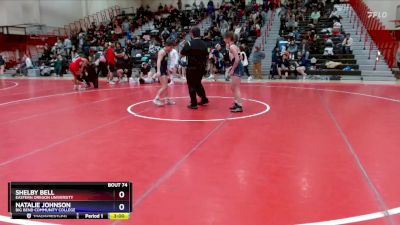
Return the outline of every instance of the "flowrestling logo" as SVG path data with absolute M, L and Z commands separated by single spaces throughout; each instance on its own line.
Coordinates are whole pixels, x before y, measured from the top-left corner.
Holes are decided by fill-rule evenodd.
M 368 13 L 367 11 L 368 17 L 369 18 L 387 18 L 388 14 L 386 11 L 381 12 L 379 11 L 369 11 Z

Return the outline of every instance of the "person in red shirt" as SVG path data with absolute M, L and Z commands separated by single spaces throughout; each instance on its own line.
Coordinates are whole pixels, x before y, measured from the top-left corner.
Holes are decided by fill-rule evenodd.
M 115 82 L 113 80 L 114 75 L 115 71 L 116 58 L 114 50 L 114 44 L 112 43 L 108 43 L 110 44 L 106 44 L 107 49 L 105 53 L 106 59 L 108 66 L 108 78 L 109 84 L 115 84 Z
M 73 90 L 83 90 L 86 88 L 81 86 L 81 82 L 84 80 L 82 78 L 84 74 L 83 75 L 83 70 L 86 65 L 87 65 L 88 61 L 87 59 L 79 56 L 75 58 L 74 58 L 70 64 L 69 67 L 69 69 L 73 76 L 73 83 L 74 85 Z

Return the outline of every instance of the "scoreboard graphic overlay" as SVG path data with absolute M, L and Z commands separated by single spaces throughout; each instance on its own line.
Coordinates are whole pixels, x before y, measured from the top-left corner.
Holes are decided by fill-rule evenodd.
M 110 219 L 123 220 L 128 219 L 132 210 L 132 182 L 10 182 L 8 185 L 8 197 L 9 205 L 8 210 L 12 219 Z

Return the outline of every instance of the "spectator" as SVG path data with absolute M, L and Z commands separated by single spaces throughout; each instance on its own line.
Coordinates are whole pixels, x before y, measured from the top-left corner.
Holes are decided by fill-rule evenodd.
M 350 33 L 347 33 L 345 38 L 342 43 L 342 52 L 346 54 L 352 53 L 351 52 L 351 50 L 353 42 L 353 38 L 352 38 Z
M 252 81 L 252 77 L 249 72 L 248 65 L 249 64 L 247 55 L 246 51 L 245 46 L 241 45 L 240 48 L 240 57 L 242 64 L 244 68 L 244 72 L 248 77 L 249 82 L 251 79 Z
M 178 35 L 175 29 L 172 29 L 172 30 L 169 37 L 173 40 L 176 41 L 178 40 Z
M 116 58 L 115 55 L 114 48 L 114 44 L 110 43 L 106 45 L 106 49 L 107 49 L 105 54 L 108 67 L 108 80 L 109 84 L 114 85 L 115 83 L 113 80 L 114 75 L 115 71 Z
M 33 66 L 33 65 L 31 60 L 27 54 L 24 54 L 22 60 L 22 62 L 20 66 L 20 71 L 23 75 L 27 76 L 28 74 L 28 70 L 34 67 Z
M 295 62 L 296 66 L 296 71 L 301 75 L 302 75 L 303 80 L 305 80 L 307 76 L 307 73 L 306 75 L 305 71 L 310 68 L 311 64 L 310 60 L 306 59 L 303 55 L 298 62 Z
M 3 75 L 5 70 L 5 61 L 2 55 L 0 55 L 0 75 Z
M 278 74 L 282 79 L 282 73 L 284 73 L 284 76 L 286 79 L 289 73 L 290 62 L 289 61 L 289 54 L 285 53 L 286 54 L 283 54 L 282 58 L 283 59 L 278 62 Z
M 286 25 L 287 29 L 292 30 L 296 28 L 297 28 L 298 24 L 297 20 L 296 22 L 296 17 L 293 13 L 289 18 L 287 22 L 286 21 Z
M 334 22 L 332 21 L 336 21 L 335 20 L 340 22 L 340 17 L 339 15 L 336 7 L 334 7 L 329 17 L 329 21 Z
M 337 20 L 335 18 L 332 29 L 332 33 L 334 36 L 338 36 L 340 33 L 341 35 L 342 27 L 341 23 Z
M 168 58 L 168 67 L 169 73 L 172 77 L 171 77 L 172 79 L 175 74 L 176 75 L 178 67 L 179 59 L 179 54 L 177 50 L 176 49 L 172 49 L 169 53 Z M 172 85 L 173 81 L 171 78 L 171 83 Z
M 170 36 L 170 32 L 169 32 L 167 27 L 164 27 L 164 30 L 160 33 L 162 34 L 160 34 L 163 41 L 165 42 Z
M 272 63 L 278 63 L 278 61 L 279 61 L 281 57 L 281 53 L 279 48 L 277 45 L 272 52 L 272 58 L 271 56 L 272 60 Z
M 292 33 L 292 35 L 294 39 L 295 40 L 299 40 L 300 38 L 300 31 L 299 33 L 298 28 L 295 28 Z
M 83 47 L 85 39 L 85 35 L 82 31 L 80 34 L 79 32 L 78 39 L 78 49 L 81 50 L 83 49 Z
M 219 44 L 217 44 L 214 49 L 213 49 L 210 51 L 208 69 L 210 76 L 209 75 L 208 79 L 214 79 L 215 81 L 217 80 L 217 76 L 216 75 L 218 72 L 218 70 L 222 69 L 222 60 L 221 45 Z
M 139 83 L 142 84 L 150 84 L 155 82 L 154 77 L 153 77 L 151 72 L 151 68 L 148 62 L 146 61 L 147 62 L 143 62 L 141 66 L 140 71 Z
M 272 52 L 272 62 L 270 70 L 270 78 L 273 79 L 274 79 L 274 75 L 278 75 L 277 69 L 279 64 L 280 63 L 282 59 L 281 58 L 280 50 L 278 46 L 276 46 Z
M 398 68 L 400 68 L 400 47 L 399 47 L 396 54 L 397 64 Z
M 182 56 L 179 61 L 179 65 L 180 71 L 181 79 L 186 79 L 186 72 L 187 62 L 187 58 L 186 56 Z
M 73 45 L 71 49 L 71 59 L 73 59 L 79 56 L 78 52 L 77 51 L 75 46 Z
M 240 40 L 240 36 L 242 29 L 242 28 L 241 24 L 238 24 L 235 28 L 234 30 L 235 40 Z
M 294 60 L 293 59 L 297 56 L 298 47 L 294 40 L 291 40 L 289 44 L 288 43 L 287 51 L 289 52 L 290 56 L 289 55 L 290 59 Z
M 128 35 L 129 32 L 130 34 L 130 24 L 128 20 L 129 19 L 125 19 L 123 23 L 122 24 L 122 30 L 126 36 L 127 35 Z
M 303 12 L 301 11 L 299 11 L 296 17 L 297 17 L 297 21 L 302 22 L 306 21 L 305 20 L 305 17 Z
M 64 49 L 64 45 L 61 39 L 58 39 L 56 45 L 55 44 L 56 48 L 56 54 L 59 55 L 57 54 L 65 55 Z
M 224 35 L 225 35 L 225 33 L 229 30 L 229 26 L 228 22 L 224 19 L 223 18 L 220 22 L 220 26 L 221 34 Z
M 326 39 L 325 42 L 325 46 L 323 55 L 334 55 L 334 44 L 332 40 L 329 36 L 326 36 L 325 39 Z
M 63 56 L 59 54 L 54 62 L 54 66 L 55 74 L 58 76 L 63 77 L 63 73 L 64 61 Z
M 317 10 L 317 8 L 314 8 L 313 12 L 311 13 L 310 17 L 313 21 L 314 24 L 317 24 L 321 16 L 320 11 Z
M 310 51 L 310 47 L 308 42 L 307 39 L 302 39 L 301 46 L 300 44 L 300 49 L 299 54 L 300 52 L 300 58 L 304 56 L 306 58 L 304 59 L 309 59 Z
M 260 51 L 260 47 L 256 45 L 255 50 L 253 53 L 253 67 L 255 79 L 262 79 L 261 70 L 261 63 L 262 61 L 265 57 L 265 53 Z
M 72 44 L 70 39 L 68 38 L 70 37 L 66 37 L 64 40 L 64 43 L 63 43 L 65 51 L 67 57 L 70 57 L 71 55 Z
M 131 78 L 132 74 L 132 67 L 131 58 L 128 53 L 127 55 L 125 52 L 124 57 L 123 63 L 124 74 L 126 75 L 127 79 L 128 82 Z
M 116 65 L 118 80 L 119 82 L 123 82 L 124 69 L 125 59 L 124 61 L 125 54 L 125 50 L 118 41 L 117 43 L 116 41 L 116 46 L 114 51 L 116 60 Z

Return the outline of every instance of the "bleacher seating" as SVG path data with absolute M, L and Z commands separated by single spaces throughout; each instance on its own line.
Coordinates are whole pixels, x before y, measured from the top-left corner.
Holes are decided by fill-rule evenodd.
M 335 36 L 327 31 L 328 28 L 332 28 L 333 22 L 329 21 L 328 17 L 333 7 L 333 5 L 328 6 L 317 24 L 313 24 L 313 22 L 310 18 L 311 10 L 307 10 L 304 21 L 298 21 L 297 34 L 293 34 L 294 30 L 285 28 L 285 21 L 281 21 L 280 37 L 287 40 L 293 37 L 299 48 L 302 39 L 307 37 L 312 31 L 315 35 L 316 39 L 310 47 L 310 54 L 309 59 L 316 58 L 316 63 L 306 70 L 307 75 L 316 75 L 327 76 L 327 80 L 331 76 L 348 78 L 353 80 L 355 76 L 361 77 L 361 71 L 353 53 L 342 53 L 342 49 L 341 44 L 346 32 L 343 28 L 340 35 Z M 334 55 L 324 55 L 324 49 L 326 45 L 326 40 L 329 38 L 333 43 L 333 49 Z M 330 61 L 342 63 L 334 68 L 327 68 L 326 63 Z M 294 64 L 297 59 L 291 59 L 289 63 Z M 292 69 L 291 74 L 298 75 L 296 71 Z

